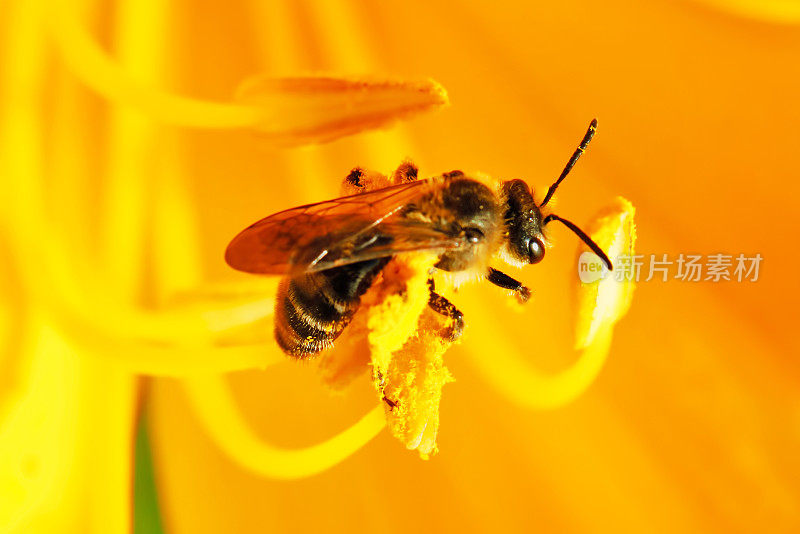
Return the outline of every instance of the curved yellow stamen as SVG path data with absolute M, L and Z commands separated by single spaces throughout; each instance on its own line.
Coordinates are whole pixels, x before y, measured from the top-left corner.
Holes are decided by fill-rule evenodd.
M 41 169 L 35 168 L 41 160 L 32 153 L 38 144 L 7 138 L 14 148 L 6 153 L 15 155 L 4 162 L 10 167 L 5 176 L 26 178 L 14 178 L 7 182 L 16 199 L 8 223 L 13 219 L 15 232 L 4 245 L 11 250 L 26 250 L 25 254 L 15 254 L 6 258 L 15 272 L 19 272 L 32 304 L 38 305 L 56 325 L 81 346 L 108 349 L 105 358 L 118 361 L 132 372 L 160 374 L 183 374 L 205 370 L 228 371 L 250 367 L 260 367 L 266 363 L 259 344 L 215 349 L 211 347 L 199 348 L 196 340 L 205 340 L 209 346 L 217 343 L 215 334 L 220 335 L 269 317 L 272 312 L 273 298 L 263 296 L 275 294 L 270 284 L 255 283 L 239 288 L 223 288 L 212 295 L 197 299 L 189 306 L 149 311 L 109 298 L 107 288 L 110 283 L 97 276 L 91 281 L 77 279 L 71 264 L 81 262 L 80 257 L 67 261 L 67 252 L 52 236 L 43 219 L 43 187 L 41 181 Z
M 125 447 L 130 441 L 132 415 L 135 408 L 135 377 L 123 371 L 75 357 L 74 351 L 32 311 L 34 316 L 24 353 L 12 354 L 26 375 L 15 404 L 0 428 L 0 472 L 0 493 L 4 496 L 0 505 L 0 529 L 12 528 L 16 522 L 27 531 L 48 531 L 80 521 L 88 531 L 123 532 L 130 523 L 130 509 L 127 491 L 131 463 Z M 27 298 L 40 289 L 40 275 L 45 269 L 38 239 L 53 240 L 52 232 L 45 233 L 41 220 L 47 212 L 41 208 L 44 174 L 44 123 L 39 100 L 47 66 L 39 2 L 16 2 L 8 6 L 9 33 L 3 49 L 10 54 L 3 63 L 1 86 L 7 91 L 0 130 L 1 176 L 9 197 L 14 199 L 0 217 L 7 235 L 0 246 L 9 246 L 13 252 L 4 258 L 19 274 L 20 288 Z M 35 309 L 36 302 L 27 302 L 31 309 Z
M 617 282 L 612 274 L 603 279 L 587 284 L 581 284 L 578 288 L 578 313 L 576 329 L 576 347 L 581 351 L 577 360 L 568 368 L 556 374 L 547 374 L 534 369 L 520 357 L 516 356 L 516 350 L 500 336 L 470 340 L 467 351 L 473 362 L 492 385 L 514 402 L 533 409 L 551 409 L 565 405 L 583 394 L 594 381 L 602 368 L 608 356 L 615 323 L 627 312 L 632 295 L 633 281 Z M 635 241 L 634 208 L 628 201 L 620 198 L 598 218 L 588 233 L 612 259 L 622 255 L 633 255 Z M 472 319 L 490 321 L 490 317 L 486 316 Z
M 255 289 L 248 295 L 218 295 L 190 307 L 145 311 L 136 305 L 137 281 L 140 276 L 141 257 L 130 253 L 131 245 L 143 246 L 143 203 L 142 182 L 149 174 L 139 169 L 140 153 L 156 130 L 129 112 L 117 109 L 113 115 L 112 162 L 108 174 L 111 182 L 106 225 L 106 256 L 113 267 L 107 281 L 95 275 L 90 279 L 86 274 L 94 271 L 84 258 L 70 255 L 61 242 L 54 239 L 46 222 L 40 173 L 27 173 L 28 179 L 14 179 L 12 185 L 21 190 L 19 208 L 15 214 L 16 226 L 29 247 L 19 270 L 27 274 L 34 300 L 61 329 L 81 346 L 94 352 L 105 351 L 104 357 L 118 362 L 133 373 L 182 374 L 204 370 L 228 371 L 247 367 L 259 367 L 265 364 L 262 345 L 249 343 L 217 348 L 212 345 L 232 345 L 231 339 L 221 340 L 214 334 L 223 334 L 269 316 L 272 311 L 271 291 L 260 292 Z M 159 16 L 139 13 L 121 17 L 120 38 L 121 55 L 146 76 L 158 80 L 158 66 L 149 64 L 147 57 L 159 55 L 147 47 L 142 51 L 136 44 L 146 33 L 125 28 L 133 19 L 149 25 Z M 69 13 L 60 20 L 69 27 L 76 15 Z M 124 296 L 117 293 L 109 296 L 109 288 L 125 287 Z M 130 203 L 133 199 L 139 199 L 132 209 Z M 170 208 L 181 208 L 172 202 Z M 76 272 L 85 274 L 81 280 Z
M 295 479 L 315 475 L 339 463 L 354 453 L 378 434 L 385 426 L 383 407 L 377 406 L 352 426 L 322 443 L 300 449 L 285 449 L 271 445 L 258 438 L 242 417 L 227 387 L 219 377 L 188 378 L 182 381 L 196 415 L 212 440 L 235 461 L 243 467 L 263 476 L 280 479 Z
M 209 332 L 223 332 L 268 316 L 271 312 L 271 300 L 259 296 L 248 301 L 216 302 L 216 309 L 157 312 L 143 312 L 134 307 L 121 305 L 112 299 L 98 297 L 106 292 L 104 282 L 95 280 L 96 287 L 78 283 L 70 268 L 67 253 L 53 237 L 53 230 L 46 225 L 44 214 L 42 158 L 39 153 L 41 143 L 36 128 L 28 127 L 31 117 L 38 117 L 33 103 L 30 108 L 19 104 L 36 98 L 38 81 L 27 83 L 34 76 L 27 71 L 38 61 L 15 61 L 6 63 L 17 67 L 7 74 L 11 82 L 4 84 L 8 91 L 17 91 L 8 101 L 17 105 L 8 107 L 0 139 L 6 155 L 2 163 L 9 193 L 15 200 L 3 216 L 3 224 L 14 229 L 4 247 L 25 252 L 6 257 L 6 261 L 14 262 L 13 268 L 21 277 L 20 289 L 28 292 L 32 305 L 40 305 L 56 324 L 81 326 L 74 331 L 67 327 L 63 329 L 91 344 L 104 343 L 114 337 L 118 340 L 106 346 L 113 347 L 128 345 L 128 350 L 108 351 L 109 360 L 119 356 L 135 372 L 180 373 L 212 368 L 218 362 L 220 371 L 264 364 L 263 356 L 258 359 L 252 347 L 222 349 L 223 353 L 235 353 L 237 357 L 230 359 L 209 354 L 215 361 L 200 365 L 190 356 L 199 350 L 186 345 L 187 336 L 209 339 Z M 148 362 L 135 357 L 135 352 L 147 347 L 157 347 L 159 359 L 153 358 Z M 170 357 L 169 346 L 184 347 Z
M 164 376 L 182 376 L 199 372 L 226 372 L 264 367 L 284 360 L 284 356 L 275 348 L 272 340 L 261 343 L 239 343 L 227 345 L 212 342 L 202 343 L 192 342 L 185 331 L 178 330 L 160 339 L 163 343 L 149 331 L 138 337 L 135 332 L 126 332 L 125 325 L 120 325 L 116 332 L 101 328 L 86 314 L 64 313 L 57 317 L 50 317 L 72 344 L 131 373 Z M 159 329 L 165 325 L 160 323 Z
M 498 337 L 491 340 L 470 340 L 467 353 L 471 356 L 471 360 L 485 378 L 499 391 L 512 401 L 522 406 L 539 410 L 556 408 L 567 404 L 582 395 L 594 381 L 606 360 L 611 339 L 610 335 L 597 339 L 595 343 L 583 350 L 578 359 L 568 368 L 555 375 L 546 374 L 531 367 L 513 347 Z M 491 358 L 486 356 L 491 353 Z
M 105 353 L 103 357 L 137 373 L 180 375 L 204 370 L 224 372 L 253 367 L 261 367 L 270 361 L 263 348 L 272 330 L 268 324 L 263 325 L 263 336 L 237 342 L 237 333 L 250 326 L 267 322 L 273 311 L 274 290 L 255 285 L 244 294 L 239 290 L 224 290 L 221 295 L 202 295 L 189 305 L 167 307 L 160 310 L 144 311 L 134 306 L 124 305 L 99 296 L 100 288 L 83 287 L 84 295 L 78 295 L 79 288 L 66 272 L 67 268 L 62 257 L 44 254 L 53 260 L 48 266 L 56 269 L 31 269 L 48 273 L 38 278 L 38 285 L 29 284 L 31 304 L 39 307 L 51 322 L 80 347 Z M 24 262 L 17 270 L 22 270 L 31 263 Z

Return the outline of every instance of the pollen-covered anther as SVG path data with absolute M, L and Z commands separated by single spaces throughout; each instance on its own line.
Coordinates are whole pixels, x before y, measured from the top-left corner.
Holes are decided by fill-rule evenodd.
M 452 343 L 439 334 L 448 319 L 426 308 L 419 319 L 419 331 L 407 341 L 401 350 L 394 354 L 384 378 L 383 394 L 394 403 L 394 407 L 387 406 L 385 410 L 389 431 L 410 450 L 417 450 L 422 458 L 426 459 L 438 451 L 436 441 L 439 425 L 439 409 L 443 386 L 454 379 L 443 363 L 443 355 Z
M 324 142 L 370 129 L 385 127 L 397 120 L 446 105 L 449 101 L 446 92 L 442 86 L 432 80 L 416 82 L 398 80 L 356 79 L 329 77 L 308 77 L 276 78 L 258 77 L 245 82 L 237 92 L 236 99 L 239 103 L 256 106 L 263 109 L 261 121 L 253 127 L 276 144 L 295 145 Z
M 586 348 L 599 339 L 600 335 L 609 332 L 615 323 L 626 314 L 630 306 L 635 285 L 633 277 L 618 260 L 621 257 L 633 257 L 636 238 L 636 230 L 634 221 L 635 209 L 628 200 L 618 197 L 615 203 L 601 211 L 588 229 L 588 234 L 611 259 L 615 270 L 611 273 L 604 269 L 599 275 L 578 283 L 576 296 L 578 313 L 576 317 L 575 348 L 579 350 Z M 582 252 L 579 261 L 579 269 L 587 266 Z M 596 264 L 601 264 L 598 257 Z
M 361 338 L 366 333 L 370 363 L 378 401 L 383 407 L 389 431 L 409 449 L 418 451 L 424 459 L 437 452 L 436 441 L 439 423 L 439 406 L 443 385 L 453 380 L 443 361 L 443 355 L 453 343 L 441 334 L 449 329 L 452 320 L 433 311 L 428 305 L 429 297 L 428 274 L 436 260 L 436 255 L 419 253 L 397 258 L 389 263 L 361 301 L 361 307 L 350 326 Z M 363 365 L 358 357 L 347 356 L 347 351 L 337 351 L 330 353 L 321 363 L 326 382 L 335 387 L 345 384 L 355 375 L 354 371 Z M 355 353 L 364 354 L 365 347 Z

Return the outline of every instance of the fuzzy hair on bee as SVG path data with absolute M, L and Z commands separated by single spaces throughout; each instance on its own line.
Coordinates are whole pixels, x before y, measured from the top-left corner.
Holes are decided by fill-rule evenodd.
M 531 291 L 521 283 L 489 264 L 496 258 L 518 267 L 541 262 L 547 245 L 544 229 L 551 221 L 559 221 L 584 241 L 609 269 L 613 268 L 607 256 L 577 225 L 546 210 L 547 203 L 588 146 L 598 124 L 594 119 L 558 179 L 551 185 L 542 201 L 537 203 L 528 184 L 522 180 L 499 181 L 484 175 L 468 175 L 458 170 L 421 180 L 416 165 L 405 161 L 389 176 L 355 167 L 342 183 L 342 197 L 289 209 L 260 220 L 239 233 L 227 247 L 225 259 L 232 268 L 249 273 L 283 276 L 276 301 L 275 338 L 282 350 L 295 358 L 307 358 L 329 348 L 353 319 L 363 295 L 392 258 L 415 252 L 433 252 L 437 258 L 428 282 L 430 292 L 428 305 L 432 310 L 451 319 L 452 328 L 443 335 L 456 340 L 464 329 L 463 315 L 454 304 L 435 291 L 433 271 L 448 273 L 456 284 L 469 279 L 483 279 L 513 292 L 521 303 L 527 301 Z

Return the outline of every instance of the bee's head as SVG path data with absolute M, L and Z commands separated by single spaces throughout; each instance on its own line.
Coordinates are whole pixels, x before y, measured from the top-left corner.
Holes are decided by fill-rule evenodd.
M 522 180 L 517 179 L 502 183 L 502 196 L 505 209 L 504 220 L 507 237 L 504 244 L 506 248 L 505 252 L 510 262 L 519 265 L 539 263 L 543 259 L 545 252 L 545 238 L 543 234 L 543 218 L 540 208 L 535 202 L 529 186 Z
M 543 216 L 542 209 L 552 197 L 558 186 L 568 174 L 586 148 L 593 135 L 598 122 L 593 119 L 583 139 L 559 177 L 550 187 L 543 201 L 537 205 L 527 184 L 521 180 L 506 181 L 502 185 L 502 197 L 505 210 L 505 221 L 506 239 L 504 245 L 506 258 L 510 263 L 519 265 L 540 263 L 545 253 L 545 238 L 542 230 L 549 223 L 555 220 L 560 222 L 569 228 L 599 256 L 611 271 L 612 265 L 607 256 L 594 241 L 573 223 L 554 214 Z

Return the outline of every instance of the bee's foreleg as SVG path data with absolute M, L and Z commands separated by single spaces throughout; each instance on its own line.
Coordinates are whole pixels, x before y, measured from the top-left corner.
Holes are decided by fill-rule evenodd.
M 449 300 L 435 292 L 434 280 L 429 278 L 428 283 L 430 291 L 428 305 L 434 311 L 451 319 L 453 323 L 446 336 L 449 340 L 454 341 L 460 338 L 463 332 L 464 324 L 463 313 L 454 306 Z
M 499 287 L 512 290 L 520 303 L 526 303 L 530 297 L 530 290 L 520 282 L 500 271 L 490 267 L 487 276 L 487 280 L 493 284 Z

